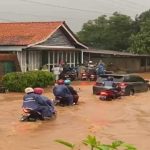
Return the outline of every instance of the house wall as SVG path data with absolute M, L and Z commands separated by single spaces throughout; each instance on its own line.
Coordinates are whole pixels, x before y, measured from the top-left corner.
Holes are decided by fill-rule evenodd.
M 139 57 L 122 56 L 105 55 L 97 54 L 91 54 L 89 55 L 88 53 L 84 53 L 84 61 L 85 65 L 88 61 L 88 60 L 92 60 L 96 65 L 101 59 L 103 61 L 105 65 L 107 70 L 117 71 L 130 72 L 128 73 L 135 72 L 143 72 L 150 71 L 150 63 L 147 62 L 150 62 L 150 58 L 142 57 L 143 58 Z M 142 63 L 141 63 L 144 58 L 145 62 L 142 66 Z M 149 61 L 146 61 L 147 60 Z
M 53 35 L 44 42 L 43 42 L 39 45 L 50 46 L 68 46 L 75 47 L 73 45 L 69 40 L 59 28 Z
M 45 69 L 47 68 L 50 72 L 53 66 L 58 64 L 67 62 L 67 63 L 70 67 L 80 63 L 81 61 L 81 53 L 80 51 L 66 50 L 61 51 L 55 50 L 39 50 L 37 51 L 33 50 L 29 50 L 28 48 L 28 50 L 20 52 L 17 53 L 18 58 L 19 62 L 22 72 L 30 71 L 34 70 L 38 70 L 43 68 Z

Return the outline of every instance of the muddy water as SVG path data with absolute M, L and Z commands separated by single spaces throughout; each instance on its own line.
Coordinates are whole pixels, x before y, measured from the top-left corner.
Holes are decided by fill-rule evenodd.
M 35 122 L 23 123 L 19 122 L 21 111 L 20 107 L 22 103 L 21 98 L 22 100 L 23 93 L 14 93 L 0 94 L 0 113 L 1 111 L 0 120 L 0 150 L 63 150 L 67 149 L 65 147 L 54 142 L 55 139 L 64 139 L 80 145 L 80 141 L 84 139 L 88 134 L 94 135 L 104 143 L 111 143 L 111 141 L 118 139 L 130 143 L 134 144 L 139 150 L 150 150 L 150 101 L 149 99 L 150 95 L 150 91 L 143 93 L 133 95 L 135 96 L 124 97 L 120 100 L 111 101 L 111 102 L 100 101 L 97 96 L 92 96 L 92 85 L 86 84 L 81 84 L 80 87 L 77 83 L 74 87 L 79 90 L 80 100 L 80 104 L 76 106 L 70 107 L 57 107 L 58 116 L 55 120 L 40 122 L 41 121 Z M 53 97 L 52 93 L 47 89 L 44 94 L 49 97 Z M 150 74 L 141 75 L 148 79 L 150 78 Z M 83 150 L 86 148 L 81 146 Z

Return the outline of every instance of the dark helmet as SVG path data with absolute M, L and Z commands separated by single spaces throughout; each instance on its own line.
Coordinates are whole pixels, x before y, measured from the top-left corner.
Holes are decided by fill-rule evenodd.
M 66 85 L 70 85 L 71 83 L 72 82 L 68 79 L 64 81 L 65 86 Z
M 57 81 L 57 84 L 62 85 L 60 84 L 64 84 L 64 80 L 61 79 Z

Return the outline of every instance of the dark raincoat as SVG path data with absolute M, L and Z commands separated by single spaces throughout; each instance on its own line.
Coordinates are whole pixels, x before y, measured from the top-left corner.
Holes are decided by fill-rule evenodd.
M 68 88 L 64 85 L 56 85 L 53 90 L 53 92 L 56 98 L 57 97 L 61 97 L 65 98 L 66 102 L 70 105 L 74 104 L 73 103 L 73 97 L 71 93 Z
M 26 94 L 23 98 L 23 103 L 22 107 L 26 109 L 29 109 L 34 110 L 40 112 L 43 117 L 50 117 L 52 116 L 52 112 L 49 106 L 46 102 L 46 101 L 43 100 L 42 96 L 39 95 L 34 93 L 30 93 Z

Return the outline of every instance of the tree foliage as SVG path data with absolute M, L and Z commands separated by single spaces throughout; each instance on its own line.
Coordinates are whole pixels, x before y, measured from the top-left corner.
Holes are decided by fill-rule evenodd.
M 128 48 L 129 44 L 129 38 L 132 32 L 131 33 L 132 20 L 129 16 L 123 15 L 116 12 L 109 18 L 107 16 L 103 15 L 94 20 L 91 20 L 84 24 L 82 29 L 81 31 L 77 33 L 80 39 L 84 42 L 88 44 L 88 46 L 89 46 L 102 49 L 120 50 L 124 50 Z
M 148 10 L 135 17 L 135 20 L 132 20 L 129 16 L 121 14 L 117 12 L 113 13 L 113 15 L 109 17 L 104 15 L 99 17 L 95 20 L 91 20 L 84 24 L 81 31 L 77 33 L 77 34 L 81 41 L 85 43 L 90 47 L 101 49 L 105 49 L 121 51 L 129 51 L 134 53 L 145 54 L 150 54 L 150 10 Z
M 138 27 L 138 28 L 137 32 L 133 33 L 130 38 L 130 45 L 129 50 L 132 52 L 142 54 L 150 54 L 150 10 L 149 10 L 145 12 L 144 12 L 136 18 L 136 27 Z

